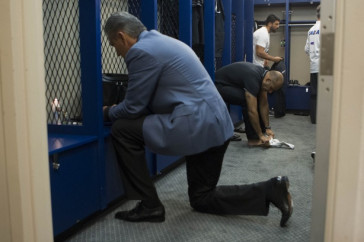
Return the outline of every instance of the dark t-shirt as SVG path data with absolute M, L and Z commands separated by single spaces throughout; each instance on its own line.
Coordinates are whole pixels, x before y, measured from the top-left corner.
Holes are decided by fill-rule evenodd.
M 227 86 L 230 86 L 243 89 L 247 91 L 254 96 L 257 97 L 259 93 L 262 83 L 262 81 L 267 72 L 263 67 L 247 62 L 236 62 L 229 65 L 223 67 L 218 70 L 215 74 L 215 83 Z

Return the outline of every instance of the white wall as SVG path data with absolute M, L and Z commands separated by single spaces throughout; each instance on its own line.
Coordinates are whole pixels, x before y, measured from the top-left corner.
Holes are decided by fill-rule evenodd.
M 41 242 L 48 242 L 53 241 L 50 194 L 49 170 L 47 146 L 47 132 L 45 106 L 45 97 L 42 10 L 42 0 L 1 0 L 0 6 L 0 130 L 0 240 L 16 242 L 20 241 Z
M 347 1 L 343 0 L 322 0 L 321 26 L 322 50 L 327 53 L 321 55 L 321 67 L 319 80 L 317 142 L 317 166 L 315 170 L 315 182 L 313 208 L 313 227 L 320 226 L 316 211 L 321 214 L 322 208 L 326 210 L 324 230 L 325 234 L 324 241 L 364 241 L 364 140 L 364 79 L 362 73 L 364 69 L 364 62 L 362 61 L 364 32 L 358 30 L 362 20 L 362 9 L 364 9 L 364 1 L 360 0 Z M 321 207 L 322 194 L 327 192 L 326 207 Z M 326 188 L 319 185 L 323 183 L 320 179 L 328 174 L 328 180 Z M 332 74 L 325 66 L 333 59 Z

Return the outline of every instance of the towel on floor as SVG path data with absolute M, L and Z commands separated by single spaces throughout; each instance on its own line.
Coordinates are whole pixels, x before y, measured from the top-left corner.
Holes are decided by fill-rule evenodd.
M 272 139 L 274 138 L 270 139 L 269 144 L 270 142 L 270 147 L 283 148 L 294 149 L 294 145 L 292 144 L 290 144 L 286 142 L 282 142 L 277 139 Z

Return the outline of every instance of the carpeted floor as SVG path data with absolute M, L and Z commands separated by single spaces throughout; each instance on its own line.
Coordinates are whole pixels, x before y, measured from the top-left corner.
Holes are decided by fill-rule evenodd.
M 284 117 L 277 119 L 271 117 L 271 124 L 277 139 L 296 145 L 294 150 L 278 148 L 248 148 L 245 134 L 242 134 L 242 141 L 231 142 L 226 153 L 219 185 L 252 183 L 266 180 L 278 175 L 287 175 L 290 180 L 290 189 L 294 202 L 294 209 L 293 214 L 286 228 L 279 227 L 280 211 L 272 206 L 268 216 L 219 216 L 199 213 L 192 210 L 188 204 L 185 164 L 183 163 L 155 183 L 162 201 L 166 208 L 166 221 L 162 223 L 129 223 L 113 219 L 115 211 L 134 207 L 135 201 L 125 203 L 115 210 L 95 221 L 86 228 L 69 238 L 67 242 L 102 242 L 113 241 L 147 242 L 212 241 L 282 241 L 309 241 L 311 212 L 313 171 L 314 164 L 310 155 L 315 149 L 315 125 L 311 124 L 308 116 L 301 116 L 288 114 Z

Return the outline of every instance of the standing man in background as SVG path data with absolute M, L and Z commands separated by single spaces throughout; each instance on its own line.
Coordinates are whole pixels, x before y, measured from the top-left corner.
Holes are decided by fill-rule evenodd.
M 267 18 L 265 22 L 265 26 L 262 27 L 255 31 L 253 35 L 253 63 L 259 65 L 263 67 L 267 67 L 268 65 L 268 61 L 278 62 L 282 60 L 283 60 L 283 58 L 278 56 L 272 56 L 268 54 L 270 43 L 270 33 L 272 32 L 274 33 L 279 28 L 280 20 L 277 16 L 276 16 L 272 14 L 267 17 Z
M 270 45 L 270 34 L 271 32 L 275 33 L 279 27 L 280 20 L 276 15 L 271 14 L 267 18 L 265 22 L 265 26 L 262 27 L 255 31 L 253 35 L 253 63 L 262 67 L 269 70 L 270 69 L 268 61 L 271 61 L 278 65 L 284 65 L 282 57 L 269 55 L 268 53 Z M 276 100 L 274 106 L 274 117 L 278 118 L 285 116 L 285 90 L 286 89 L 282 88 L 277 90 L 274 95 Z M 282 86 L 285 87 L 285 85 Z
M 319 69 L 320 53 L 320 4 L 316 10 L 317 20 L 314 26 L 310 28 L 308 32 L 307 39 L 305 47 L 305 52 L 309 55 L 310 61 L 310 84 L 311 88 L 310 101 L 310 115 L 312 124 L 316 124 L 316 117 L 317 95 L 317 82 Z

